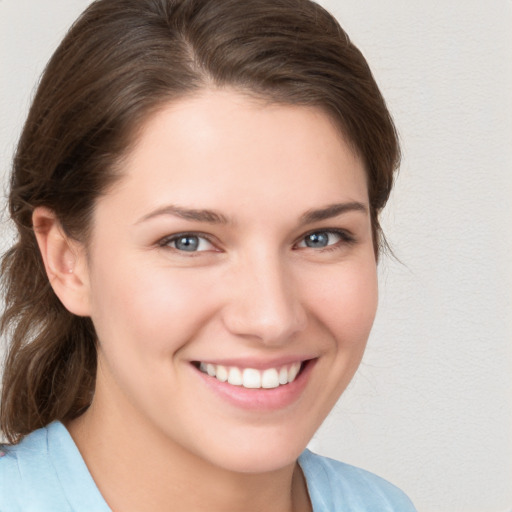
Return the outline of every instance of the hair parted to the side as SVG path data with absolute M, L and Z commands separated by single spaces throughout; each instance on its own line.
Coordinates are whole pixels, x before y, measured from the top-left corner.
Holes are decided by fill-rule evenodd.
M 270 102 L 316 106 L 328 113 L 366 164 L 370 205 L 376 255 L 382 239 L 378 216 L 388 198 L 399 159 L 399 148 L 395 128 L 365 59 L 331 15 L 309 0 L 96 0 L 78 19 L 50 60 L 41 80 L 15 154 L 10 184 L 9 211 L 18 231 L 17 243 L 4 254 L 1 267 L 5 308 L 0 327 L 8 341 L 0 409 L 0 427 L 11 444 L 54 420 L 66 421 L 80 415 L 91 404 L 96 374 L 96 338 L 91 320 L 70 314 L 59 302 L 48 281 L 31 224 L 34 208 L 44 205 L 54 211 L 65 232 L 86 244 L 95 201 L 122 173 L 122 157 L 127 153 L 145 120 L 167 102 L 177 100 L 208 88 L 230 87 Z

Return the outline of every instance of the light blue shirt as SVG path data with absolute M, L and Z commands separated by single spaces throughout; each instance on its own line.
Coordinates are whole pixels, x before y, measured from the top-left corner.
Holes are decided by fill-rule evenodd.
M 26 436 L 21 443 L 15 446 L 0 448 L 4 454 L 0 456 L 0 512 L 111 512 L 95 484 L 72 438 L 62 423 L 55 422 Z M 404 493 L 388 482 L 367 471 L 320 456 L 307 450 L 298 458 L 305 477 L 314 512 L 415 512 L 413 505 Z

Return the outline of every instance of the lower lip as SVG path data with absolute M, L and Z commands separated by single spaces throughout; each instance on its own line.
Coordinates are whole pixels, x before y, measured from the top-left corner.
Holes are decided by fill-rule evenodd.
M 195 371 L 205 384 L 218 396 L 229 403 L 241 409 L 260 411 L 273 411 L 286 408 L 299 400 L 310 376 L 312 370 L 317 360 L 308 360 L 294 381 L 285 385 L 281 385 L 276 388 L 265 389 L 263 388 L 251 389 L 233 385 L 221 381 L 202 372 L 193 366 Z

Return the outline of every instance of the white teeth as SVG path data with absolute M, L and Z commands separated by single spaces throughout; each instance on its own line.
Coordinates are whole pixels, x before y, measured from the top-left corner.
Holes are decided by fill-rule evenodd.
M 299 363 L 295 363 L 291 365 L 288 375 L 288 380 L 289 382 L 293 382 L 297 376 L 300 370 L 301 364 Z
M 242 373 L 239 369 L 235 367 L 231 367 L 229 370 L 228 377 L 228 383 L 232 385 L 241 386 L 243 383 Z
M 261 374 L 259 370 L 248 368 L 243 370 L 243 385 L 245 388 L 256 389 L 261 387 Z
M 279 386 L 279 377 L 278 373 L 275 368 L 265 370 L 262 374 L 261 381 L 261 386 L 266 389 L 275 388 Z
M 230 367 L 200 362 L 199 367 L 200 371 L 222 382 L 226 382 L 232 385 L 238 386 L 242 386 L 249 389 L 256 389 L 260 388 L 269 389 L 275 388 L 293 382 L 296 378 L 302 366 L 302 362 L 297 362 L 290 365 L 277 368 L 271 368 L 261 371 L 256 369 L 250 368 L 241 369 L 237 367 Z
M 217 365 L 215 377 L 220 381 L 222 382 L 226 382 L 228 378 L 228 373 L 227 368 L 221 365 Z

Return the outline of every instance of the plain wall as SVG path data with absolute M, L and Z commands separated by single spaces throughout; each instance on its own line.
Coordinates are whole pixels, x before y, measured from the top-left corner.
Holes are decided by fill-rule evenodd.
M 417 0 L 326 0 L 321 3 L 328 7 L 367 57 L 397 123 L 403 147 L 403 162 L 392 199 L 382 221 L 399 262 L 385 256 L 380 263 L 380 309 L 363 364 L 348 390 L 311 444 L 317 451 L 376 472 L 405 489 L 421 512 L 512 512 L 512 246 L 512 1 L 436 0 L 428 3 Z M 89 2 L 85 0 L 0 0 L 0 160 L 2 173 L 7 174 L 12 154 L 39 74 L 69 25 Z M 9 240 L 9 229 L 2 224 L 3 245 Z

